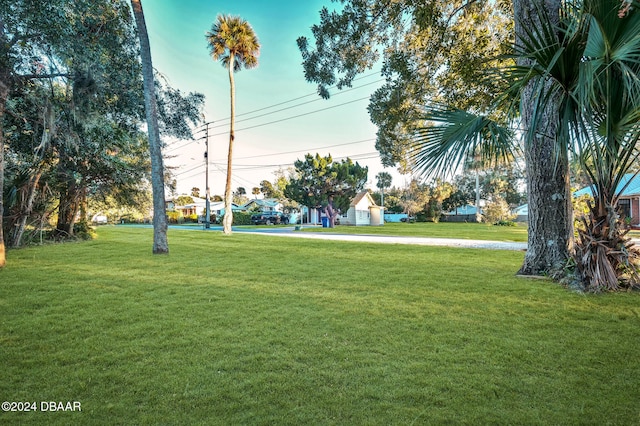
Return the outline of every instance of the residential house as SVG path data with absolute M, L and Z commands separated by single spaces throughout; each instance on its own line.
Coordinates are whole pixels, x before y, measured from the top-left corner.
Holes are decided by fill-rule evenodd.
M 221 201 L 212 202 L 214 201 L 210 202 L 210 210 L 211 214 L 219 218 L 225 215 L 225 202 Z M 232 203 L 232 210 L 233 212 L 240 211 L 244 211 L 244 209 L 240 206 L 234 203 Z
M 451 211 L 443 213 L 441 220 L 447 222 L 477 222 L 477 207 L 473 205 L 467 205 L 458 207 Z
M 615 191 L 621 195 L 618 202 L 618 206 L 621 210 L 624 216 L 629 219 L 630 225 L 636 227 L 640 226 L 640 176 L 630 173 L 625 175 Z M 593 195 L 593 188 L 590 186 L 581 189 L 573 193 L 574 197 L 579 197 L 585 195 Z M 526 220 L 528 214 L 528 205 L 524 205 L 517 208 L 518 218 Z
M 192 196 L 193 202 L 183 205 L 178 205 L 176 201 L 178 197 L 166 199 L 166 207 L 168 211 L 180 211 L 183 217 L 194 215 L 194 214 L 202 218 L 204 217 L 206 208 L 206 199 Z M 221 201 L 218 202 L 210 201 L 210 209 L 211 215 L 215 215 L 217 217 L 223 217 L 225 210 L 225 203 Z M 242 211 L 243 209 L 233 202 L 232 207 L 232 211 Z
M 178 205 L 176 202 L 179 197 L 170 198 L 166 200 L 166 209 L 169 211 L 180 211 L 183 217 L 194 215 L 202 215 L 206 206 L 206 200 L 202 198 L 190 196 L 193 202 L 185 205 Z
M 515 221 L 518 222 L 526 222 L 528 219 L 528 204 L 524 204 L 516 208 L 511 212 L 516 215 L 516 217 Z
M 269 212 L 278 211 L 282 212 L 283 206 L 279 200 L 275 199 L 253 199 L 241 206 L 243 210 L 248 211 L 254 211 Z
M 625 175 L 616 189 L 616 193 L 620 194 L 618 206 L 624 216 L 630 220 L 631 226 L 640 226 L 640 176 L 636 176 L 633 172 Z M 593 195 L 593 188 L 589 186 L 573 193 L 576 198 L 584 195 Z

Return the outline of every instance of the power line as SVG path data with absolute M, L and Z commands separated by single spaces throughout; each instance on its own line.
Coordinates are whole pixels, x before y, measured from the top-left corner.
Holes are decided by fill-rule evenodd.
M 345 146 L 374 141 L 376 139 L 373 138 L 326 146 L 290 151 L 259 155 L 253 156 L 239 157 L 234 160 L 242 160 L 275 156 L 315 151 L 322 149 L 328 149 L 338 147 Z M 287 163 L 272 165 L 249 165 L 235 164 L 233 168 L 244 170 L 248 170 L 264 168 L 271 168 L 284 167 L 292 165 L 292 161 Z M 358 154 L 351 156 L 335 157 L 334 160 L 339 160 L 349 158 L 352 160 L 367 159 L 375 158 L 378 153 L 374 152 L 375 153 Z M 173 174 L 177 177 L 196 170 L 202 167 L 205 164 L 201 164 L 192 168 Z M 221 172 L 225 172 L 220 167 L 223 163 L 210 162 L 209 164 L 215 165 Z M 200 172 L 196 174 L 185 177 L 187 179 L 197 176 Z
M 369 99 L 369 97 L 364 97 L 334 105 L 320 109 L 280 119 L 265 123 L 263 123 L 235 130 L 237 132 L 241 131 L 265 126 L 309 115 L 321 112 L 357 102 L 364 100 Z M 184 148 L 194 142 L 196 140 L 191 140 L 180 146 L 168 149 L 165 152 L 165 154 Z M 226 132 L 223 132 L 215 134 L 209 135 L 210 137 L 224 135 L 229 134 Z
M 233 166 L 235 171 L 242 171 L 255 170 L 264 168 L 266 169 L 282 167 L 291 166 L 295 162 L 287 162 L 289 163 L 263 165 L 257 164 L 236 164 Z M 332 157 L 333 161 L 346 159 L 348 158 L 355 161 L 375 158 L 380 155 L 377 151 L 373 152 L 352 155 L 337 157 Z M 219 168 L 226 163 L 211 163 Z
M 319 98 L 313 100 L 297 104 L 284 108 L 262 114 L 252 117 L 247 118 L 240 120 L 236 120 L 235 123 L 243 122 L 266 116 L 280 112 L 295 108 L 323 100 Z M 354 90 L 383 81 L 385 79 L 381 79 L 363 85 L 344 90 L 340 92 L 335 95 L 336 96 L 347 93 Z M 229 124 L 221 124 L 216 126 L 211 127 L 211 129 L 225 127 Z M 268 109 L 274 107 L 272 106 L 253 111 L 253 112 L 257 112 Z M 239 114 L 238 116 L 250 114 L 250 113 Z M 219 121 L 229 120 L 229 118 L 225 119 Z M 289 103 L 290 101 L 284 102 Z
M 302 99 L 312 96 L 318 96 L 318 92 L 315 92 L 275 104 L 257 109 L 255 110 L 235 115 L 238 117 L 251 114 L 279 106 Z M 386 79 L 380 79 L 370 83 L 364 85 L 344 90 L 334 95 L 335 97 L 341 93 L 346 92 L 385 80 Z M 354 79 L 352 81 L 356 81 L 376 75 L 379 75 L 379 73 L 375 72 L 373 73 L 367 74 Z M 230 117 L 225 117 L 225 118 L 213 120 L 216 121 L 224 121 L 230 119 Z M 336 88 L 338 84 L 328 87 L 330 88 Z M 321 98 L 316 100 L 322 100 Z
M 240 129 L 234 130 L 237 132 L 265 126 L 297 118 L 313 114 L 331 109 L 350 104 L 364 100 L 369 99 L 369 97 L 365 97 L 350 101 L 313 111 L 273 121 L 252 126 L 247 127 Z M 220 133 L 214 134 L 210 136 L 215 136 L 226 135 L 228 132 L 224 132 Z
M 277 123 L 280 122 L 320 112 L 366 99 L 369 97 L 365 97 L 324 108 L 293 116 L 281 119 L 236 130 L 236 132 Z M 317 93 L 311 93 L 306 95 L 305 95 L 282 102 L 269 106 L 237 115 L 237 117 L 247 115 L 269 109 L 311 96 L 317 95 Z M 322 100 L 323 99 L 316 99 L 314 100 L 267 113 L 237 121 L 235 122 L 241 122 L 246 121 L 291 109 L 310 103 Z M 377 83 L 386 79 L 380 79 L 375 81 L 351 88 L 338 92 L 335 96 L 370 85 Z M 172 152 L 184 148 L 194 142 L 194 140 L 190 140 L 184 144 L 166 150 L 165 153 Z M 378 74 L 376 73 L 373 73 L 354 79 L 354 81 L 369 77 Z M 211 121 L 214 122 L 228 120 L 230 117 Z M 227 132 L 215 134 L 209 136 L 218 136 L 226 134 Z M 226 125 L 218 125 L 211 128 L 218 128 Z
M 238 164 L 234 165 L 234 170 L 241 173 L 241 172 L 264 169 L 269 169 L 282 168 L 292 166 L 294 162 L 286 162 L 288 163 L 262 165 Z M 353 161 L 372 159 L 379 156 L 379 152 L 370 152 L 366 153 L 337 157 L 332 158 L 335 161 L 340 161 L 348 158 Z M 182 176 L 186 173 L 189 173 L 202 167 L 204 165 L 200 165 L 193 168 L 174 174 L 175 178 L 181 176 L 186 180 L 200 175 L 203 172 L 199 172 L 188 176 Z M 216 168 L 221 174 L 226 175 L 226 170 L 223 166 L 227 163 L 219 163 L 214 162 L 209 163 Z M 247 183 L 252 184 L 248 180 L 234 174 L 232 174 L 232 179 L 236 181 L 236 183 L 241 183 L 236 179 L 240 179 Z
M 236 160 L 240 160 L 256 158 L 260 158 L 272 156 L 278 156 L 282 155 L 299 153 L 304 152 L 316 151 L 322 149 L 326 149 L 343 146 L 359 144 L 360 143 L 375 141 L 375 138 L 369 138 L 371 139 L 360 140 L 358 141 L 339 144 L 332 145 L 313 148 L 304 149 L 293 151 L 283 152 L 268 154 L 257 155 L 253 156 L 241 157 L 236 158 Z

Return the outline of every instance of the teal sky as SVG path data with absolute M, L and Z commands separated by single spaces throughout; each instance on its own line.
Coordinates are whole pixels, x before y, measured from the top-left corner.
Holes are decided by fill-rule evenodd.
M 368 99 L 380 82 L 379 72 L 371 71 L 355 82 L 353 91 L 333 91 L 331 100 L 322 100 L 315 94 L 316 86 L 305 81 L 296 40 L 301 35 L 310 36 L 310 27 L 319 21 L 319 11 L 324 4 L 331 10 L 337 5 L 329 0 L 236 0 L 231 1 L 165 0 L 156 2 L 142 1 L 149 34 L 154 67 L 167 78 L 170 84 L 184 92 L 194 91 L 205 93 L 205 119 L 215 122 L 211 129 L 209 143 L 210 172 L 209 183 L 212 194 L 223 194 L 228 144 L 229 84 L 226 69 L 210 57 L 205 38 L 218 14 L 239 15 L 252 25 L 262 45 L 258 68 L 236 72 L 236 138 L 234 146 L 233 188 L 244 186 L 248 192 L 262 180 L 274 181 L 276 169 L 292 167 L 294 161 L 309 152 L 341 158 L 348 156 L 369 168 L 369 187 L 375 188 L 375 175 L 383 169 L 374 145 L 376 128 L 370 123 L 367 111 Z M 193 141 L 166 141 L 169 145 L 165 151 L 166 164 L 175 168 L 179 192 L 188 193 L 194 185 L 204 191 L 205 185 L 204 143 Z M 400 179 L 393 169 L 388 169 L 394 176 L 394 185 L 401 185 Z

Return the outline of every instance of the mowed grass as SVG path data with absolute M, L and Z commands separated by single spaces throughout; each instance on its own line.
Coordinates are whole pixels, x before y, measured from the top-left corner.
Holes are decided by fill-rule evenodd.
M 169 231 L 170 255 L 151 255 L 152 230 L 102 226 L 95 241 L 9 251 L 7 267 L 0 272 L 0 395 L 1 401 L 80 401 L 82 412 L 0 413 L 0 424 L 222 424 L 370 424 L 625 424 L 640 424 L 640 293 L 589 295 L 575 294 L 547 281 L 514 277 L 524 255 L 520 252 L 338 242 L 198 231 Z
M 437 223 L 427 222 L 405 223 L 392 223 L 388 222 L 381 226 L 351 226 L 339 225 L 334 228 L 310 227 L 302 228 L 306 232 L 321 232 L 351 234 L 386 235 L 441 238 L 451 238 L 475 240 L 488 240 L 518 242 L 527 242 L 527 228 L 526 223 L 518 223 L 514 226 L 498 226 L 481 223 L 464 223 L 442 222 Z

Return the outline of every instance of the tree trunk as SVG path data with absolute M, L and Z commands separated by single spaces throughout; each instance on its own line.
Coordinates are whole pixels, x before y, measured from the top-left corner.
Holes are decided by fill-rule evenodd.
M 3 124 L 5 108 L 9 92 L 8 87 L 3 80 L 0 74 L 0 268 L 2 268 L 6 265 L 5 248 L 3 226 L 4 206 L 3 202 L 4 182 L 4 168 L 5 164 L 4 153 L 4 131 Z
M 233 146 L 235 135 L 234 127 L 235 125 L 235 96 L 234 67 L 234 56 L 231 55 L 229 63 L 230 100 L 230 128 L 228 152 L 227 170 L 225 192 L 225 214 L 223 220 L 223 232 L 228 235 L 232 233 L 233 214 L 232 209 L 233 194 L 232 191 L 232 164 Z
M 528 198 L 528 247 L 522 267 L 518 273 L 522 275 L 535 275 L 548 274 L 555 277 L 561 275 L 573 250 L 574 240 L 571 197 L 566 144 L 561 146 L 556 142 L 558 118 L 556 106 L 551 98 L 546 104 L 546 109 L 538 128 L 529 130 L 533 109 L 532 90 L 528 89 L 522 94 L 521 105 L 522 122 L 526 131 L 534 131 L 534 136 L 525 147 L 525 152 Z M 513 0 L 516 25 L 516 36 L 518 40 L 526 36 L 525 27 L 534 28 L 540 25 L 536 7 L 546 11 L 558 22 L 561 0 Z
M 26 193 L 24 197 L 15 229 L 12 239 L 10 236 L 10 247 L 20 247 L 22 237 L 24 233 L 27 221 L 32 212 L 37 188 L 42 174 L 42 170 L 38 170 L 36 174 L 29 179 L 28 186 L 26 189 Z
M 63 237 L 73 236 L 75 223 L 79 205 L 78 200 L 78 188 L 75 180 L 72 178 L 68 180 L 68 184 L 63 193 L 61 192 L 58 210 L 58 218 L 56 226 L 56 235 Z
M 131 3 L 140 41 L 143 76 L 145 106 L 149 139 L 149 146 L 152 169 L 152 176 L 153 208 L 154 212 L 153 217 L 154 236 L 153 249 L 153 254 L 161 254 L 169 252 L 167 237 L 167 223 L 164 187 L 164 170 L 157 118 L 157 105 L 155 93 L 153 70 L 150 48 L 141 0 L 131 0 Z
M 30 176 L 26 186 L 22 192 L 20 207 L 16 221 L 16 225 L 9 232 L 14 234 L 8 238 L 10 247 L 19 247 L 25 230 L 27 221 L 31 215 L 33 210 L 33 206 L 40 179 L 43 173 L 43 154 L 41 153 L 34 156 L 34 173 Z M 49 144 L 56 130 L 55 117 L 55 112 L 51 105 L 47 104 L 43 111 L 43 126 L 40 144 L 43 152 Z

